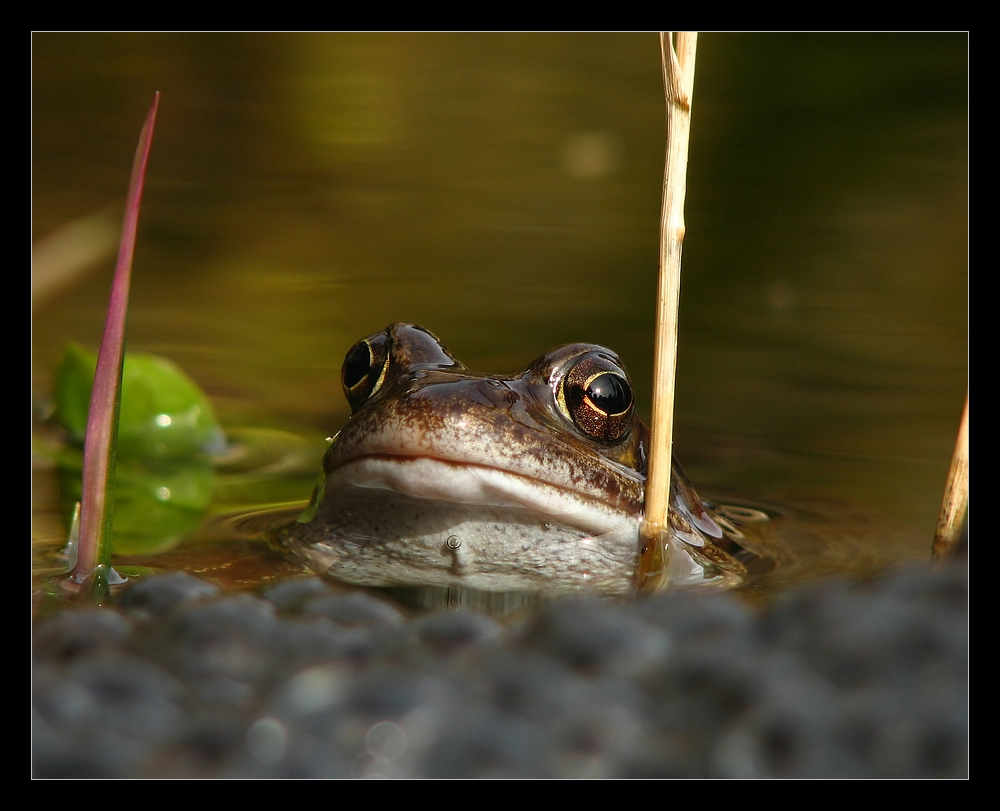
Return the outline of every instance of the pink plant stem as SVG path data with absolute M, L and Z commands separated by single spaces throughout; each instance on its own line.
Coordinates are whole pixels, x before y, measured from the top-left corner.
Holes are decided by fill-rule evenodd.
M 160 95 L 156 92 L 141 133 L 133 164 L 124 217 L 119 253 L 112 286 L 106 323 L 98 358 L 88 417 L 84 451 L 80 536 L 77 563 L 72 579 L 79 583 L 86 581 L 98 565 L 110 562 L 111 499 L 114 470 L 114 445 L 116 437 L 131 271 L 141 199 Z

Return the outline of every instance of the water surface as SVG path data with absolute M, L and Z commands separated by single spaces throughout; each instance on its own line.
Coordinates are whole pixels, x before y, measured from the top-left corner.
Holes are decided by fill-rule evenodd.
M 551 347 L 576 340 L 607 344 L 621 355 L 637 385 L 639 404 L 648 404 L 663 150 L 663 103 L 656 35 L 646 34 L 35 34 L 33 40 L 33 238 L 38 246 L 62 245 L 85 271 L 43 293 L 33 310 L 33 396 L 41 408 L 50 392 L 53 365 L 69 339 L 97 347 L 115 254 L 100 225 L 119 218 L 136 138 L 154 89 L 163 93 L 136 254 L 129 346 L 175 359 L 207 390 L 227 428 L 280 428 L 303 441 L 300 470 L 252 499 L 282 501 L 300 486 L 305 499 L 316 450 L 348 417 L 338 380 L 342 357 L 355 340 L 400 319 L 425 325 L 471 368 L 510 373 Z M 967 382 L 967 37 L 959 34 L 704 34 L 698 39 L 678 364 L 676 450 L 699 490 L 788 503 L 841 501 L 912 529 L 902 555 L 927 554 Z M 53 484 L 43 463 L 35 478 L 36 538 L 59 534 L 49 512 Z M 219 496 L 224 507 L 250 497 L 231 490 Z

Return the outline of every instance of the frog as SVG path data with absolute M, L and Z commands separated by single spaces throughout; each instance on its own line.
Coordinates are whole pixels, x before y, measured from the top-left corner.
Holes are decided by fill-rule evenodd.
M 637 592 L 649 430 L 636 414 L 634 386 L 619 356 L 606 347 L 587 343 L 567 344 L 545 353 L 512 376 L 484 374 L 467 369 L 428 329 L 409 323 L 396 323 L 353 344 L 342 365 L 341 383 L 352 414 L 325 451 L 322 471 L 308 508 L 281 534 L 284 547 L 326 577 L 349 585 L 373 587 L 459 587 L 478 591 L 544 593 L 587 592 L 612 596 Z M 771 565 L 765 554 L 751 548 L 736 523 L 697 495 L 677 461 L 672 459 L 669 530 L 660 582 L 675 586 L 735 585 L 752 570 Z

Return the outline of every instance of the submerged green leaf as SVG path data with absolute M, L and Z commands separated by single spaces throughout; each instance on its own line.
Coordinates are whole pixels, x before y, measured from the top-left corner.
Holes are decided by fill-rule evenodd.
M 197 384 L 169 360 L 150 354 L 129 353 L 125 356 L 113 492 L 112 552 L 119 555 L 156 552 L 171 548 L 197 527 L 210 504 L 215 476 L 211 455 L 225 448 L 226 440 L 210 403 Z M 83 444 L 97 359 L 96 355 L 75 344 L 67 348 L 56 379 L 54 419 L 67 431 L 75 447 L 65 447 L 57 456 L 62 501 L 69 513 L 80 498 L 83 454 L 79 446 Z
M 197 527 L 210 505 L 215 476 L 211 462 L 205 458 L 158 460 L 145 460 L 132 457 L 119 457 L 116 466 L 114 492 L 114 519 L 112 529 L 112 552 L 119 555 L 157 552 L 172 548 Z M 77 449 L 67 448 L 57 456 L 61 496 L 68 515 L 81 492 L 82 455 Z

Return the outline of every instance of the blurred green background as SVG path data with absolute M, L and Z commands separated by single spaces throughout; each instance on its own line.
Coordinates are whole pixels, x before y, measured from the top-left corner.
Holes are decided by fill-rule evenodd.
M 121 210 L 138 133 L 155 89 L 163 93 L 140 225 L 129 327 L 130 349 L 167 355 L 204 387 L 226 426 L 272 426 L 312 435 L 335 433 L 349 412 L 338 387 L 341 358 L 354 341 L 397 320 L 416 321 L 437 334 L 470 368 L 511 373 L 551 347 L 574 340 L 604 343 L 623 356 L 648 414 L 664 128 L 659 49 L 656 34 L 33 34 L 33 395 L 43 405 L 64 343 L 72 340 L 97 348 L 106 306 Z M 963 34 L 706 34 L 699 36 L 691 137 L 678 364 L 676 450 L 697 487 L 777 500 L 821 496 L 876 508 L 915 527 L 930 541 L 967 383 L 967 36 Z

